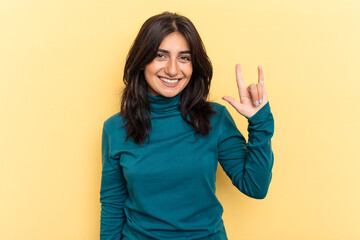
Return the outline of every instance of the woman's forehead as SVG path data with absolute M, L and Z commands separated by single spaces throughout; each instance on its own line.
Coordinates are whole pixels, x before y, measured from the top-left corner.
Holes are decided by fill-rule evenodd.
M 185 38 L 181 33 L 177 32 L 173 32 L 165 37 L 164 38 L 160 44 L 159 49 L 163 50 L 164 52 L 168 51 L 169 52 L 182 52 L 187 53 L 190 51 L 190 47 L 186 39 Z

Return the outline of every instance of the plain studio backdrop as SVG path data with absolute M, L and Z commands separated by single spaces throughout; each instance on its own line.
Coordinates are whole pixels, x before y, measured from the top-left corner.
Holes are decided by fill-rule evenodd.
M 95 240 L 99 238 L 101 157 L 100 146 L 103 121 L 119 110 L 119 94 L 123 86 L 122 77 L 126 55 L 142 23 L 149 17 L 167 10 L 185 15 L 192 20 L 200 33 L 213 64 L 214 72 L 210 100 L 222 103 L 228 107 L 242 133 L 247 136 L 247 120 L 236 113 L 221 97 L 227 94 L 238 98 L 234 71 L 236 63 L 241 63 L 246 84 L 255 83 L 257 79 L 257 65 L 263 65 L 266 86 L 275 120 L 275 134 L 272 142 L 275 159 L 273 177 L 267 197 L 263 201 L 248 198 L 236 189 L 219 166 L 217 177 L 217 195 L 224 207 L 223 219 L 230 240 L 336 240 L 360 239 L 360 173 L 359 141 L 360 131 L 359 95 L 360 41 L 360 1 L 356 0 L 291 0 L 214 1 L 204 0 L 162 1 L 68 0 L 0 0 L 0 102 L 1 108 L 0 127 L 0 239 L 9 240 L 31 239 L 42 240 Z

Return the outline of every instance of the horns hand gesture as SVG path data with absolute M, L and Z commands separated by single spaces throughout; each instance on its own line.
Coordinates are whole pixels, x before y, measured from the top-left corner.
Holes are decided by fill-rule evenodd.
M 258 84 L 251 84 L 247 87 L 246 87 L 242 76 L 240 64 L 236 64 L 236 78 L 238 89 L 240 100 L 240 102 L 229 96 L 224 96 L 223 99 L 231 104 L 239 113 L 247 118 L 250 118 L 265 105 L 268 101 L 267 95 L 265 90 L 264 81 L 264 77 L 262 67 L 258 66 Z

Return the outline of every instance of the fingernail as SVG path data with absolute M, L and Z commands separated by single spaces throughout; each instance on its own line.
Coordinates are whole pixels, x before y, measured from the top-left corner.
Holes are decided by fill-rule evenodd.
M 262 104 L 262 99 L 260 99 L 259 103 Z
M 256 100 L 255 105 L 258 106 L 259 104 L 258 100 L 257 102 Z

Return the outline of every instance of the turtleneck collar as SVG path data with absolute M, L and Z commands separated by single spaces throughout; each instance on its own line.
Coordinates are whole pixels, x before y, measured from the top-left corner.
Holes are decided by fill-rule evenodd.
M 181 95 L 181 93 L 173 97 L 165 97 L 161 95 L 154 96 L 149 93 L 147 93 L 150 106 L 151 113 L 157 113 L 159 114 L 164 113 L 177 112 L 179 111 L 178 107 Z

